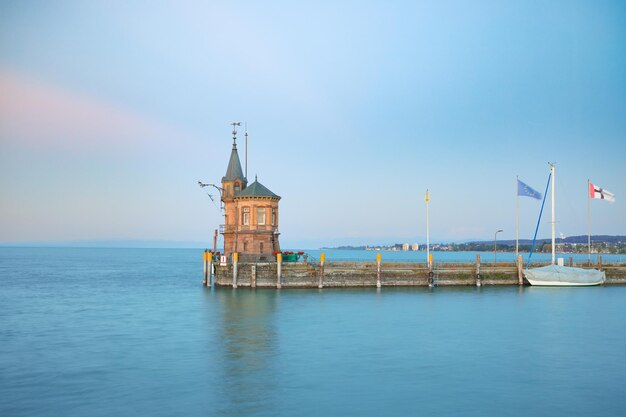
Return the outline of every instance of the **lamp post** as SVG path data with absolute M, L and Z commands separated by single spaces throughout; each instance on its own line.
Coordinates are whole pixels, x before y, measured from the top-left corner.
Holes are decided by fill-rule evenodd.
M 500 229 L 496 231 L 494 235 L 494 266 L 495 266 L 497 259 L 496 255 L 497 251 L 497 234 L 504 231 L 501 229 Z
M 198 181 L 199 186 L 202 188 L 208 187 L 212 187 L 216 189 L 219 192 L 220 196 L 220 209 L 223 210 L 223 200 L 222 195 L 223 189 L 214 184 L 211 184 L 203 183 L 200 181 Z M 213 201 L 214 201 L 213 196 L 209 194 L 209 198 Z
M 212 187 L 214 188 L 219 192 L 220 196 L 220 210 L 222 211 L 224 210 L 223 201 L 222 195 L 223 189 L 214 184 L 209 184 L 198 181 L 198 185 L 202 188 L 208 187 Z M 217 252 L 216 251 L 217 239 L 218 235 L 218 231 L 216 228 L 213 241 L 213 253 Z M 212 195 L 207 193 L 210 199 L 214 202 L 214 199 Z

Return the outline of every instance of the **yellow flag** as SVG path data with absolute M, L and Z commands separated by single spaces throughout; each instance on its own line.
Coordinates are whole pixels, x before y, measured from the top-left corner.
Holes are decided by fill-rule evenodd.
M 428 203 L 430 200 L 430 196 L 428 191 L 427 189 L 424 199 L 424 201 Z

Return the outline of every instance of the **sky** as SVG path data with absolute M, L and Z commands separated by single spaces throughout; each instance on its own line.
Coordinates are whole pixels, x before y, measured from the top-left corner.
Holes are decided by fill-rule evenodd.
M 543 193 L 551 162 L 556 162 L 556 234 L 583 235 L 587 233 L 587 179 L 615 194 L 617 202 L 591 201 L 591 234 L 626 235 L 626 3 L 618 1 L 340 1 L 295 2 L 215 1 L 8 1 L 0 2 L 0 243 L 103 241 L 177 241 L 210 246 L 213 232 L 224 218 L 197 180 L 218 184 L 226 170 L 232 145 L 231 122 L 240 121 L 249 127 L 248 173 L 281 197 L 279 219 L 282 247 L 291 248 L 426 241 L 425 190 L 430 189 L 430 241 L 491 240 L 497 229 L 504 229 L 497 239 L 515 239 L 516 177 Z M 519 199 L 520 238 L 532 238 L 541 203 L 527 197 Z M 539 230 L 540 237 L 550 237 L 549 210 Z M 244 161 L 243 142 L 239 141 L 240 158 Z

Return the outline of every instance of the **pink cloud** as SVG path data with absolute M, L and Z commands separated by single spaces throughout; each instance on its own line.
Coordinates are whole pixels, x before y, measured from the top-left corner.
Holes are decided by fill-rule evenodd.
M 181 135 L 158 122 L 142 116 L 129 110 L 118 107 L 92 97 L 0 70 L 0 140 L 4 143 L 34 147 L 56 148 L 78 150 L 116 150 L 147 146 L 163 142 L 166 137 L 173 139 Z

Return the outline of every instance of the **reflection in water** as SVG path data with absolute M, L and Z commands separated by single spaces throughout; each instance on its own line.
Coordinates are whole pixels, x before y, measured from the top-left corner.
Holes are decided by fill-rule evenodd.
M 277 340 L 274 322 L 275 305 L 279 293 L 274 291 L 217 289 L 208 302 L 219 303 L 218 316 L 210 318 L 216 320 L 217 328 L 221 333 L 217 340 L 216 357 L 212 359 L 219 363 L 218 368 L 222 374 L 218 381 L 224 381 L 223 385 L 214 388 L 218 394 L 219 404 L 215 404 L 213 411 L 218 410 L 221 415 L 251 415 L 272 409 L 273 393 L 276 384 L 274 367 L 277 354 Z M 259 380 L 258 375 L 266 377 Z

